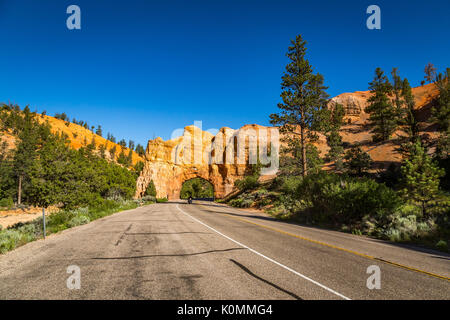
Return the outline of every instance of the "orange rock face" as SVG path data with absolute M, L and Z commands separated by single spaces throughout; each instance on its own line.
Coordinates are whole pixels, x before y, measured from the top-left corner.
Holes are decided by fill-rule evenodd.
M 368 104 L 367 101 L 371 95 L 369 91 L 358 91 L 353 93 L 344 93 L 331 99 L 330 104 L 339 103 L 344 106 L 345 114 L 344 120 L 346 124 L 341 129 L 340 133 L 344 142 L 351 146 L 357 144 L 361 146 L 364 151 L 368 152 L 374 161 L 373 169 L 384 169 L 388 167 L 390 163 L 398 163 L 402 160 L 400 154 L 396 151 L 398 139 L 405 137 L 405 133 L 399 130 L 394 133 L 390 141 L 382 143 L 374 143 L 372 140 L 371 128 L 369 126 L 369 115 L 364 111 Z M 432 140 L 437 137 L 437 133 L 430 126 L 427 122 L 431 114 L 431 108 L 433 100 L 438 96 L 438 90 L 434 84 L 427 85 L 413 88 L 412 92 L 415 99 L 418 115 L 420 122 L 420 134 L 425 139 Z M 325 151 L 328 147 L 321 145 L 320 149 Z
M 185 127 L 183 135 L 172 140 L 164 141 L 160 138 L 149 141 L 146 152 L 144 168 L 137 182 L 136 197 L 141 197 L 152 179 L 154 183 L 158 197 L 165 197 L 178 200 L 183 182 L 196 177 L 200 177 L 209 181 L 213 184 L 215 197 L 222 198 L 234 190 L 234 182 L 252 171 L 252 164 L 256 164 L 255 156 L 257 152 L 264 153 L 266 157 L 260 157 L 263 161 L 270 162 L 274 166 L 262 172 L 263 177 L 273 176 L 278 168 L 277 150 L 278 146 L 278 129 L 254 125 L 248 125 L 236 130 L 222 127 L 217 134 L 213 135 L 194 126 Z M 265 145 L 272 151 L 269 157 Z

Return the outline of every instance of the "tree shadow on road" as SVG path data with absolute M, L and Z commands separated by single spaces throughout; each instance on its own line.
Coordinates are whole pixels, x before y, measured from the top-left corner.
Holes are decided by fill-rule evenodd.
M 162 257 L 182 257 L 193 256 L 212 253 L 225 252 L 237 250 L 247 250 L 244 248 L 231 248 L 227 249 L 217 250 L 212 250 L 200 252 L 193 253 L 175 254 L 171 254 L 149 255 L 133 256 L 117 257 L 97 257 L 91 258 L 88 260 L 118 260 L 139 259 L 147 258 Z
M 257 279 L 281 291 L 298 300 L 304 300 L 295 294 L 287 290 L 282 288 L 275 284 L 263 278 L 262 278 L 255 274 L 246 267 L 238 262 L 232 259 L 228 259 L 248 274 Z

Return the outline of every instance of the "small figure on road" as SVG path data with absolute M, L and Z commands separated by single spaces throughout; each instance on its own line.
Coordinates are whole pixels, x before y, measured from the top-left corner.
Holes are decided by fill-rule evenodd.
M 189 196 L 188 201 L 189 204 L 192 204 L 192 196 Z

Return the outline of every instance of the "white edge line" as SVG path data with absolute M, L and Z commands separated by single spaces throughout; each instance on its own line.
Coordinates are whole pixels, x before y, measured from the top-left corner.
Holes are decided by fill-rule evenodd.
M 180 208 L 179 208 L 178 203 L 176 206 L 178 210 L 187 216 L 206 227 L 227 239 L 246 249 L 281 267 L 302 278 L 313 283 L 314 284 L 340 297 L 346 300 L 351 300 L 351 299 L 314 280 L 288 267 L 268 257 L 249 247 L 229 237 L 199 220 L 190 215 Z

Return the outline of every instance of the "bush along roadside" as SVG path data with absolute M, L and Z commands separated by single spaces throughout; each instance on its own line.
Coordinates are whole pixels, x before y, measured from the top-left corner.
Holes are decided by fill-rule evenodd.
M 95 206 L 87 207 L 80 207 L 72 210 L 64 209 L 54 213 L 46 217 L 46 235 L 56 233 L 66 229 L 85 224 L 100 218 L 122 211 L 136 208 L 142 205 L 150 204 L 155 202 L 153 198 L 144 198 L 140 200 L 123 200 L 119 199 L 113 200 L 108 199 L 101 202 Z M 3 230 L 0 228 L 0 255 L 27 243 L 38 239 L 43 238 L 43 219 L 41 217 L 32 221 L 24 223 L 18 223 Z
M 247 208 L 251 207 L 261 209 L 280 220 L 287 220 L 309 225 L 313 225 L 360 235 L 365 235 L 394 242 L 413 243 L 448 252 L 450 233 L 450 198 L 449 194 L 443 194 L 433 202 L 428 203 L 427 214 L 424 214 L 420 204 L 405 200 L 398 192 L 370 178 L 358 177 L 321 172 L 317 174 L 311 174 L 304 178 L 297 176 L 279 176 L 269 184 L 248 189 L 227 201 L 229 205 L 240 208 Z

